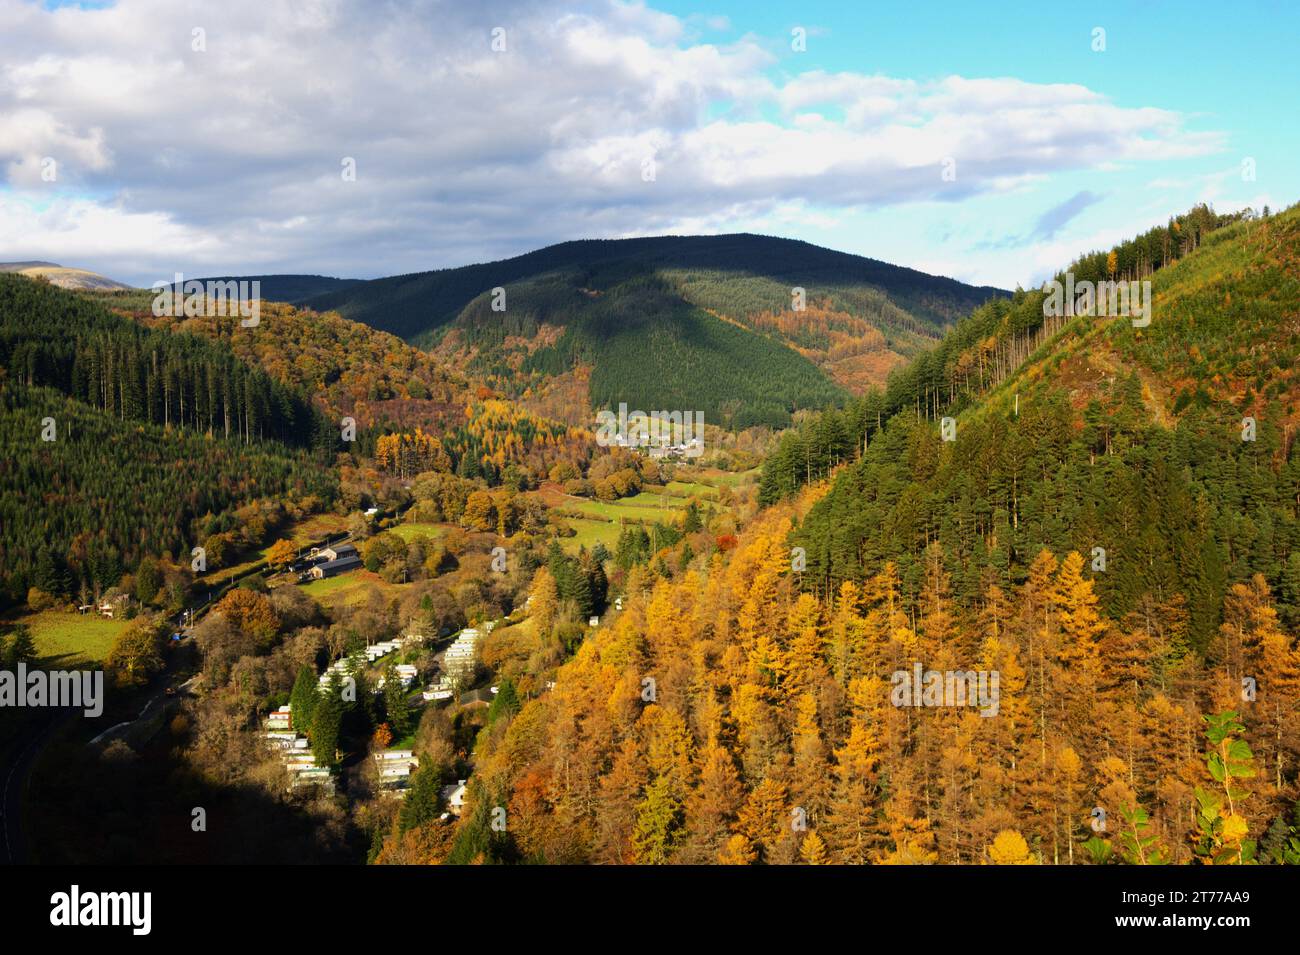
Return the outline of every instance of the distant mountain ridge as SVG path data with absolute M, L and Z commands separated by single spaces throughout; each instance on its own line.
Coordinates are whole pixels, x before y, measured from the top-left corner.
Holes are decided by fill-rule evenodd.
M 359 279 L 350 279 L 308 274 L 257 274 L 251 275 L 204 277 L 196 280 L 202 282 L 259 282 L 262 300 L 292 304 L 299 304 L 313 297 L 340 291 L 363 282 Z
M 34 260 L 28 261 L 4 263 L 0 263 L 0 272 L 10 272 L 17 271 L 19 272 L 34 268 L 59 268 L 59 264 L 45 261 Z
M 304 307 L 329 310 L 431 349 L 509 394 L 536 402 L 548 412 L 576 421 L 590 408 L 627 402 L 633 406 L 698 410 L 728 426 L 785 425 L 799 409 L 825 407 L 884 380 L 890 370 L 935 343 L 946 329 L 988 299 L 1010 294 L 792 240 L 748 234 L 713 236 L 679 236 L 566 242 L 502 261 L 373 280 L 306 300 Z
M 58 287 L 74 290 L 128 290 L 132 287 L 97 273 L 81 269 L 64 267 L 55 263 L 40 261 L 25 261 L 23 262 L 0 263 L 0 272 L 14 272 L 32 277 L 42 277 Z
M 259 282 L 262 300 L 297 304 L 312 297 L 343 290 L 365 280 L 306 274 L 256 274 L 250 275 L 205 276 L 194 279 L 200 282 Z M 34 277 L 44 277 L 57 286 L 73 290 L 126 291 L 134 290 L 135 286 L 125 284 L 88 270 L 65 267 L 53 262 L 33 260 L 4 263 L 0 263 L 0 272 L 14 272 Z
M 895 292 L 938 326 L 953 322 L 990 297 L 1010 293 L 990 286 L 975 286 L 853 254 L 826 249 L 804 241 L 741 233 L 716 236 L 668 236 L 604 240 L 573 240 L 494 262 L 373 279 L 343 291 L 324 294 L 308 304 L 319 310 L 338 310 L 342 315 L 410 339 L 450 321 L 475 297 L 494 286 L 567 268 L 594 267 L 631 259 L 656 268 L 699 269 L 726 269 L 782 279 L 811 290 L 820 284 L 855 283 Z M 411 307 L 437 292 L 438 297 L 429 310 L 416 310 Z

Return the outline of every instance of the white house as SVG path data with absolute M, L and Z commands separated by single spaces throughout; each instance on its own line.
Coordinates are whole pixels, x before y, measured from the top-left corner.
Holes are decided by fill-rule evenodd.
M 450 812 L 459 817 L 464 809 L 467 793 L 467 781 L 462 779 L 455 784 L 443 787 L 441 791 L 441 795 Z

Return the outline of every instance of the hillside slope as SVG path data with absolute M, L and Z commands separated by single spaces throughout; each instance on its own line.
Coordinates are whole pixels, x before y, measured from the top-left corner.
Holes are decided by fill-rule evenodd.
M 59 287 L 72 290 L 128 290 L 132 287 L 91 271 L 61 266 L 54 263 L 39 261 L 0 263 L 0 272 L 13 272 L 31 277 L 40 277 Z
M 377 280 L 309 300 L 311 307 L 327 309 L 441 351 L 448 357 L 518 393 L 545 391 L 558 376 L 577 375 L 580 411 L 614 402 L 703 410 L 711 420 L 733 419 L 732 424 L 785 423 L 794 409 L 821 406 L 883 379 L 892 367 L 936 341 L 944 328 L 985 300 L 1003 293 L 795 241 L 751 235 L 572 241 L 499 262 Z M 505 289 L 505 301 L 493 310 L 493 288 Z M 802 289 L 805 308 L 794 311 L 794 288 Z M 761 375 L 762 390 L 745 385 Z
M 377 279 L 343 291 L 320 296 L 313 307 L 338 309 L 343 315 L 410 339 L 450 322 L 466 304 L 490 288 L 552 272 L 605 266 L 620 262 L 635 262 L 652 269 L 768 278 L 780 284 L 781 292 L 775 299 L 745 304 L 744 313 L 788 306 L 791 286 L 803 286 L 815 298 L 820 292 L 863 293 L 873 289 L 885 292 L 892 301 L 935 329 L 953 321 L 989 297 L 1006 293 L 990 287 L 976 287 L 868 258 L 821 248 L 801 241 L 747 234 L 712 236 L 670 236 L 613 240 L 585 240 L 566 242 L 497 262 Z
M 263 302 L 257 328 L 241 329 L 237 316 L 153 316 L 149 293 L 88 295 L 146 328 L 166 330 L 179 336 L 196 336 L 219 343 L 240 359 L 288 387 L 311 394 L 315 406 L 333 423 L 350 416 L 358 426 L 355 450 L 366 456 L 373 455 L 382 434 L 404 434 L 413 441 L 417 431 L 436 436 L 441 448 L 463 473 L 498 480 L 506 465 L 519 466 L 535 482 L 544 479 L 559 458 L 584 467 L 595 438 L 588 429 L 575 428 L 501 398 L 479 380 L 472 380 L 438 356 L 409 345 L 392 335 L 343 318 L 332 312 L 321 313 L 281 303 Z
M 707 422 L 739 428 L 762 424 L 780 426 L 789 422 L 792 411 L 841 403 L 847 395 L 809 359 L 777 341 L 705 311 L 684 300 L 664 277 L 647 272 L 631 275 L 621 269 L 615 277 L 597 272 L 553 275 L 512 285 L 507 293 L 510 306 L 505 316 L 491 310 L 490 295 L 481 296 L 469 304 L 434 351 L 513 396 L 536 399 L 580 374 L 587 390 L 565 417 L 580 422 L 588 408 L 616 408 L 625 401 L 630 409 L 702 411 Z
M 843 470 L 796 536 L 809 550 L 809 573 L 825 593 L 891 559 L 912 591 L 920 590 L 927 546 L 939 543 L 963 597 L 973 597 L 990 574 L 1008 586 L 1023 582 L 1038 551 L 1105 550 L 1107 570 L 1095 579 L 1105 609 L 1118 618 L 1176 597 L 1188 609 L 1188 641 L 1203 650 L 1217 632 L 1228 588 L 1260 573 L 1281 599 L 1284 617 L 1300 622 L 1300 461 L 1293 440 L 1300 399 L 1295 363 L 1300 353 L 1300 207 L 1267 219 L 1238 222 L 1209 234 L 1196 250 L 1152 275 L 1152 324 L 1137 329 L 1130 318 L 1078 317 L 1038 344 L 1009 376 L 983 395 L 962 397 L 950 407 L 905 409 L 871 431 L 862 458 Z M 1009 314 L 1042 315 L 1044 293 L 1035 291 L 1011 304 Z M 953 415 L 957 439 L 943 441 L 938 417 Z M 798 452 L 786 466 L 799 467 Z
M 196 280 L 204 283 L 213 282 L 259 282 L 263 301 L 298 304 L 314 297 L 341 291 L 362 283 L 363 280 L 304 274 L 256 274 L 236 276 L 204 277 Z
M 238 316 L 154 316 L 148 294 L 127 295 L 120 293 L 92 297 L 143 326 L 197 336 L 222 343 L 240 359 L 260 368 L 277 380 L 311 394 L 316 404 L 335 422 L 345 415 L 354 417 L 362 427 L 389 425 L 396 427 L 417 426 L 441 430 L 464 422 L 464 407 L 472 396 L 469 381 L 432 355 L 411 346 L 392 335 L 341 318 L 335 313 L 321 313 L 267 300 L 260 307 L 260 323 L 255 329 L 241 329 Z
M 0 596 L 0 605 L 21 602 L 33 586 L 47 594 L 76 593 L 82 583 L 93 590 L 111 585 L 142 560 L 166 555 L 184 563 L 191 546 L 232 529 L 236 510 L 256 502 L 273 514 L 321 508 L 337 494 L 338 480 L 325 463 L 328 453 L 339 448 L 338 431 L 313 408 L 307 393 L 240 359 L 227 342 L 145 329 L 86 297 L 17 275 L 0 275 Z

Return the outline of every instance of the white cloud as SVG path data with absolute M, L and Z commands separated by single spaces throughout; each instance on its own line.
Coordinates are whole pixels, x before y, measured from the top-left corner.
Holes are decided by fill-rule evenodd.
M 634 2 L 523 0 L 470 5 L 441 0 L 400 0 L 372 6 L 340 1 L 225 0 L 219 5 L 150 0 L 123 0 L 111 8 L 45 10 L 33 1 L 0 5 L 0 163 L 8 185 L 0 258 L 49 258 L 140 282 L 173 272 L 321 271 L 350 275 L 390 274 L 498 257 L 568 238 L 721 230 L 752 224 L 819 228 L 845 211 L 1009 192 L 1061 172 L 1205 154 L 1221 147 L 1218 135 L 1188 132 L 1181 115 L 1162 109 L 1121 107 L 1083 86 L 954 76 L 924 83 L 903 77 L 812 71 L 777 77 L 784 37 L 719 44 L 699 41 L 697 25 Z M 59 181 L 42 182 L 37 164 L 44 155 L 59 159 Z M 357 182 L 341 181 L 342 157 L 356 158 Z M 507 53 L 491 52 L 491 30 L 506 29 Z M 193 29 L 206 30 L 206 53 L 191 49 Z M 955 158 L 957 180 L 943 181 L 940 163 Z M 647 158 L 655 160 L 654 182 L 641 176 Z
M 219 238 L 201 229 L 178 224 L 162 212 L 133 212 L 120 205 L 81 199 L 65 199 L 41 205 L 0 193 L 0 249 L 20 252 L 25 259 L 54 261 L 74 265 L 84 262 L 108 261 L 121 264 L 123 270 L 137 276 L 149 275 L 151 268 L 158 272 L 152 278 L 165 278 L 165 274 L 155 268 L 160 249 L 169 249 L 180 259 L 199 260 L 223 253 Z M 77 258 L 71 259 L 67 254 L 70 249 L 76 249 Z

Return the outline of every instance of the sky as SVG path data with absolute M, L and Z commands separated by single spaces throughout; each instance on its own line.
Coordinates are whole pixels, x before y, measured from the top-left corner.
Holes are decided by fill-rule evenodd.
M 983 285 L 1035 286 L 1082 253 L 1110 246 L 1202 201 L 1221 211 L 1286 207 L 1299 199 L 1300 4 L 1287 0 L 1233 3 L 1165 2 L 710 2 L 347 0 L 121 0 L 99 4 L 0 0 L 0 261 L 43 260 L 90 269 L 139 286 L 184 275 L 307 273 L 369 278 L 499 259 L 568 239 L 749 231 L 793 238 Z

